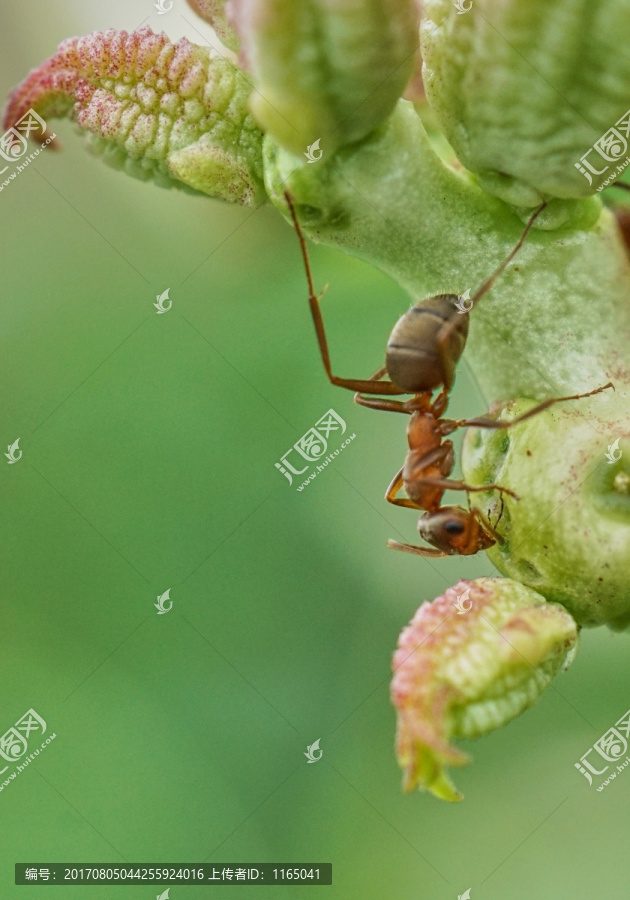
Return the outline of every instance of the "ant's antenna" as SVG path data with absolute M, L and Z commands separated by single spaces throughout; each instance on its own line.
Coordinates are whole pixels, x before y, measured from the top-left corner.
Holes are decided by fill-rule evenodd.
M 547 205 L 546 200 L 537 208 L 531 216 L 518 242 L 505 260 L 500 265 L 482 284 L 473 297 L 471 303 L 471 308 L 492 286 L 496 278 L 502 273 L 518 252 L 522 246 L 534 222 Z

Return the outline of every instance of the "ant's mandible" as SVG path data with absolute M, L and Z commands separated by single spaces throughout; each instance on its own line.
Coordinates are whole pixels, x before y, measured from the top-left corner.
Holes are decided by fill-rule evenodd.
M 456 366 L 465 346 L 469 324 L 469 311 L 489 290 L 521 248 L 535 220 L 545 207 L 545 202 L 534 211 L 517 243 L 507 257 L 483 283 L 464 307 L 458 295 L 442 294 L 424 299 L 413 305 L 396 323 L 388 340 L 385 364 L 369 379 L 342 378 L 333 374 L 320 304 L 321 295 L 315 294 L 306 244 L 289 192 L 284 193 L 301 246 L 309 290 L 309 304 L 323 364 L 329 381 L 334 385 L 355 391 L 355 403 L 374 409 L 404 413 L 411 416 L 407 430 L 409 449 L 404 464 L 387 489 L 385 499 L 395 505 L 424 511 L 418 522 L 419 535 L 432 547 L 423 547 L 389 540 L 388 547 L 424 556 L 471 555 L 503 540 L 480 510 L 440 505 L 445 490 L 473 492 L 497 490 L 517 498 L 513 491 L 496 484 L 474 486 L 449 478 L 455 463 L 453 443 L 445 437 L 461 427 L 473 426 L 492 429 L 507 429 L 557 403 L 591 396 L 613 386 L 611 382 L 591 392 L 546 400 L 509 422 L 487 418 L 452 420 L 443 418 L 453 384 Z M 410 400 L 402 401 L 389 398 L 403 394 L 414 394 Z M 408 498 L 395 496 L 403 486 Z M 434 401 L 431 394 L 440 386 L 441 391 Z M 381 380 L 386 373 L 390 381 Z

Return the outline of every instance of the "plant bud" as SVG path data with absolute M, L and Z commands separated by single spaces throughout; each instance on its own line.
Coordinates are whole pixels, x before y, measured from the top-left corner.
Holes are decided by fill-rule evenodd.
M 230 8 L 234 25 L 242 42 L 241 63 L 249 68 L 254 77 L 256 89 L 251 98 L 252 109 L 258 123 L 285 147 L 299 156 L 319 140 L 324 154 L 364 138 L 391 113 L 412 74 L 419 38 L 416 0 L 372 0 L 368 3 L 355 0 L 232 0 Z
M 480 186 L 514 206 L 535 207 L 546 197 L 577 198 L 588 196 L 629 157 L 630 109 L 630 6 L 615 0 L 601 0 L 587 7 L 581 0 L 466 0 L 467 12 L 458 11 L 452 0 L 425 0 L 423 7 L 422 44 L 425 90 L 443 129 L 461 162 L 478 176 Z M 598 176 L 590 169 L 605 170 Z

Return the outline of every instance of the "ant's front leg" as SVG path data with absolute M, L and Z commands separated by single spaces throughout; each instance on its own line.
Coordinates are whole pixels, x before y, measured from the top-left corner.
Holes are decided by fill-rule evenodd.
M 496 542 L 500 544 L 505 544 L 505 540 L 496 530 L 491 524 L 488 517 L 487 517 L 477 508 L 470 511 L 477 520 L 481 526 L 489 535 Z M 502 506 L 501 513 L 497 522 L 497 526 L 503 512 L 503 506 Z M 501 497 L 502 504 L 503 504 L 503 497 Z
M 396 495 L 403 485 L 403 479 L 402 474 L 403 470 L 402 467 L 396 475 L 395 475 L 386 492 L 385 497 L 386 501 L 394 505 L 420 510 L 423 508 L 413 501 L 407 498 L 396 498 Z
M 425 557 L 439 558 L 446 557 L 448 554 L 440 550 L 428 547 L 422 547 L 415 545 L 395 541 L 390 539 L 387 543 L 388 548 L 395 549 Z

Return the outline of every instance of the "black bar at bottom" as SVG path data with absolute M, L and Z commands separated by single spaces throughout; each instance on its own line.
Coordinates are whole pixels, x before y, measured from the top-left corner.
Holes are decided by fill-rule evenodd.
M 132 885 L 202 885 L 332 885 L 332 863 L 236 863 L 166 864 L 133 864 L 115 865 L 109 864 L 15 863 L 15 885 L 111 885 L 115 884 Z

